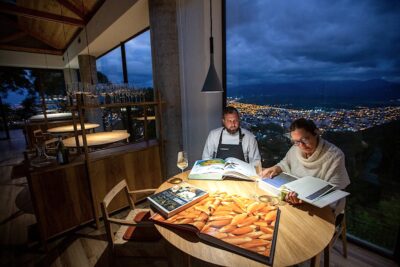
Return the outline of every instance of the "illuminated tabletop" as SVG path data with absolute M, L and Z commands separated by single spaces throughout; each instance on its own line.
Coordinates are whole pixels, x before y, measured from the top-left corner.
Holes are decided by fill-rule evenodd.
M 68 125 L 51 128 L 47 130 L 47 132 L 55 134 L 56 133 L 65 133 L 74 132 L 74 128 L 73 124 L 69 125 Z M 85 123 L 84 126 L 85 130 L 88 130 L 96 128 L 100 126 L 99 124 L 93 123 Z M 78 124 L 75 126 L 77 127 L 77 131 L 79 131 L 81 130 L 81 126 L 82 125 Z
M 72 113 L 67 112 L 65 113 L 53 113 L 47 114 L 47 120 L 53 120 L 51 121 L 57 120 L 61 120 L 72 119 Z M 45 119 L 44 114 L 38 114 L 40 115 L 35 115 L 29 118 L 30 121 L 33 122 L 38 121 L 42 121 Z
M 130 135 L 125 131 L 114 131 L 110 132 L 100 132 L 88 134 L 86 134 L 87 144 L 89 146 L 98 146 L 105 145 L 117 142 L 128 139 Z M 63 140 L 64 145 L 67 147 L 83 147 L 83 142 L 82 135 L 78 135 L 79 141 L 79 146 L 77 146 L 75 137 L 70 137 L 66 139 Z
M 146 118 L 148 120 L 156 120 L 155 116 L 149 116 L 147 117 Z M 145 120 L 145 117 L 136 117 L 135 120 L 145 121 L 143 120 Z
M 333 213 L 329 207 L 321 209 L 305 204 L 293 206 L 284 202 L 278 207 L 281 211 L 276 245 L 273 266 L 288 266 L 300 263 L 315 257 L 321 253 L 328 244 L 333 236 L 335 229 Z M 156 225 L 157 229 L 165 239 L 176 247 L 189 255 L 217 265 L 226 266 L 265 266 L 265 264 L 256 261 L 234 253 L 207 244 L 201 241 L 195 242 L 182 237 L 177 231 L 172 231 L 162 226 Z M 232 194 L 237 194 L 248 198 L 252 198 L 256 192 L 260 195 L 267 194 L 257 188 L 254 182 L 231 180 L 218 181 L 196 180 L 187 180 L 188 171 L 183 173 L 174 177 L 181 177 L 185 181 L 209 192 L 222 191 Z M 166 182 L 158 188 L 157 192 L 164 190 L 174 185 Z

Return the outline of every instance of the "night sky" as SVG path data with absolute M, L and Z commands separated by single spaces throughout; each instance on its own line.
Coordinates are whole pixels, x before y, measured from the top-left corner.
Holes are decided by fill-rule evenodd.
M 257 84 L 268 82 L 289 82 L 319 80 L 358 80 L 381 79 L 400 82 L 400 1 L 394 0 L 371 0 L 335 1 L 305 0 L 299 1 L 259 0 L 237 1 L 227 0 L 227 60 L 228 86 L 235 86 Z
M 133 83 L 136 87 L 152 87 L 152 68 L 151 57 L 150 36 L 150 32 L 146 31 L 128 42 L 125 45 L 127 60 L 128 77 L 129 83 Z M 107 75 L 110 81 L 117 83 L 121 83 L 123 80 L 121 57 L 121 52 L 119 48 L 97 60 L 97 69 Z
M 400 83 L 400 0 L 356 0 L 352 1 L 292 0 L 227 0 L 227 75 L 228 87 L 257 84 L 272 82 L 296 82 L 316 80 L 358 80 L 381 79 Z M 152 87 L 152 73 L 150 39 L 149 31 L 145 32 L 126 43 L 126 50 L 129 81 L 139 87 Z M 116 83 L 123 82 L 120 51 L 117 49 L 97 60 L 98 70 L 106 74 L 111 81 Z M 13 98 L 11 93 L 8 102 L 14 102 Z

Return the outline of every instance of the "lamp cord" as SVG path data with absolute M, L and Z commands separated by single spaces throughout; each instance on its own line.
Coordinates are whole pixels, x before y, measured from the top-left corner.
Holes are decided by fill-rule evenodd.
M 91 85 L 95 84 L 94 83 L 93 80 L 92 67 L 90 55 L 89 43 L 87 31 L 87 23 L 86 23 L 84 28 L 85 32 L 86 42 L 88 55 L 89 57 L 89 67 L 90 73 Z M 82 9 L 83 17 L 85 17 L 85 9 L 84 5 L 83 0 L 81 1 L 82 5 Z
M 210 1 L 210 34 L 212 38 L 212 4 L 211 0 Z
M 71 66 L 69 56 L 69 50 L 67 46 L 66 51 L 68 66 L 68 70 L 69 74 L 70 78 L 69 76 L 71 87 L 71 91 L 73 90 L 72 87 L 72 79 Z M 64 36 L 64 40 L 66 43 L 66 36 L 65 25 L 63 22 L 62 24 Z M 63 15 L 62 5 L 60 3 L 60 11 L 62 17 Z M 68 92 L 68 87 L 67 90 Z

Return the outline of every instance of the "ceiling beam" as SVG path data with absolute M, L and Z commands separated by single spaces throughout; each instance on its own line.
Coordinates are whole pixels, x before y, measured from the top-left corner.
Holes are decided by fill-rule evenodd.
M 59 49 L 53 43 L 42 36 L 42 34 L 39 34 L 33 33 L 21 26 L 16 22 L 4 16 L 0 15 L 0 17 L 4 23 L 8 24 L 10 26 L 14 27 L 29 36 L 35 39 L 40 42 L 52 47 L 57 50 Z
M 16 32 L 8 35 L 1 38 L 0 39 L 0 43 L 7 43 L 18 39 L 23 37 L 27 36 L 27 33 L 23 31 L 19 32 Z
M 75 14 L 83 20 L 85 19 L 84 14 L 84 12 L 83 12 L 78 8 L 70 2 L 67 0 L 57 0 L 58 3 L 66 8 Z M 61 14 L 62 16 L 62 13 Z
M 22 16 L 30 18 L 45 20 L 59 23 L 63 23 L 72 25 L 82 27 L 86 24 L 85 23 L 84 21 L 80 19 L 76 19 L 45 12 L 40 11 L 32 9 L 22 7 L 0 2 L 0 12 L 2 13 L 11 14 L 19 16 Z
M 48 54 L 57 55 L 63 55 L 63 51 L 61 50 L 52 50 L 48 49 L 32 48 L 28 47 L 14 46 L 10 45 L 0 44 L 0 49 L 7 50 L 23 52 L 36 53 Z

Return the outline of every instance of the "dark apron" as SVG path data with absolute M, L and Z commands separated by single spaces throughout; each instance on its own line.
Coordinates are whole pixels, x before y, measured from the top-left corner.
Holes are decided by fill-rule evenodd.
M 233 157 L 239 159 L 243 161 L 246 161 L 244 155 L 242 145 L 242 140 L 244 135 L 242 135 L 241 128 L 239 128 L 239 144 L 236 145 L 232 144 L 222 144 L 222 138 L 223 132 L 226 128 L 223 128 L 220 135 L 219 142 L 217 150 L 215 157 L 218 158 L 224 159 L 228 157 Z

